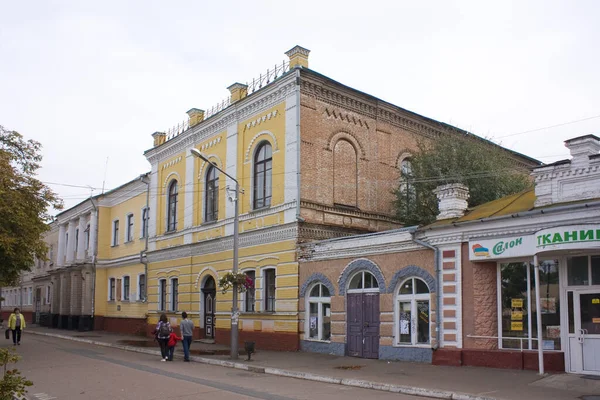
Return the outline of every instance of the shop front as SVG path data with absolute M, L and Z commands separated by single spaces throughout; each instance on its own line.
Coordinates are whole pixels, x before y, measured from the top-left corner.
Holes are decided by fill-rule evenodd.
M 469 260 L 474 263 L 486 262 L 480 268 L 489 268 L 490 261 L 495 261 L 497 270 L 497 292 L 498 324 L 497 349 L 523 351 L 538 350 L 540 359 L 563 352 L 566 372 L 600 375 L 600 225 L 567 225 L 539 230 L 533 234 L 503 238 L 477 240 L 472 238 L 469 242 Z

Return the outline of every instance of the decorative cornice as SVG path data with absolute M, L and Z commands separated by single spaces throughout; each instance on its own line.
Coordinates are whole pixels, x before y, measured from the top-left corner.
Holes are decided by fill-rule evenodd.
M 324 274 L 320 273 L 313 273 L 305 280 L 301 287 L 299 295 L 301 297 L 305 297 L 307 289 L 311 286 L 316 283 L 320 283 L 327 287 L 330 293 L 330 296 L 335 296 L 336 292 L 333 284 Z
M 420 278 L 427 283 L 428 286 L 431 293 L 435 293 L 437 290 L 436 285 L 436 281 L 429 272 L 424 269 L 414 265 L 409 265 L 396 272 L 391 280 L 386 293 L 393 293 L 397 290 L 397 286 L 405 279 L 412 277 L 416 277 Z
M 413 251 L 424 250 L 425 248 L 412 242 L 407 242 L 403 243 L 374 245 L 362 247 L 358 247 L 350 249 L 342 249 L 320 250 L 313 253 L 314 248 L 310 247 L 306 247 L 302 249 L 301 256 L 301 261 L 317 261 L 335 259 L 354 257 L 364 257 L 372 255 L 407 252 Z
M 368 271 L 377 279 L 380 293 L 386 293 L 386 286 L 384 277 L 380 269 L 377 264 L 370 260 L 365 258 L 361 258 L 352 261 L 344 268 L 338 280 L 338 285 L 339 295 L 342 296 L 346 294 L 346 288 L 348 279 L 356 272 L 363 270 Z
M 108 268 L 115 267 L 128 266 L 134 264 L 140 264 L 140 258 L 139 254 L 132 255 L 123 257 L 115 259 L 97 259 L 97 268 Z
M 316 210 L 334 214 L 351 216 L 368 219 L 396 223 L 398 223 L 398 221 L 391 217 L 386 215 L 380 214 L 368 213 L 360 211 L 343 209 L 317 203 L 305 200 L 301 200 L 300 204 L 301 208 L 304 208 Z

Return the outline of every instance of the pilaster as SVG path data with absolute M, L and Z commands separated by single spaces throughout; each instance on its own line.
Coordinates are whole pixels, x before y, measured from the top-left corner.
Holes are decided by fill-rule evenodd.
M 226 172 L 237 179 L 238 177 L 238 141 L 239 137 L 237 124 L 228 125 L 227 133 L 226 164 Z M 229 201 L 229 192 L 232 193 L 235 189 L 235 182 L 224 176 L 225 186 L 230 189 L 224 193 L 227 194 L 227 199 L 225 203 L 226 218 L 230 219 L 234 218 L 235 212 L 235 204 L 233 201 Z M 225 235 L 233 235 L 233 224 L 228 224 L 225 228 Z M 240 211 L 242 208 L 241 202 L 244 201 L 244 197 L 237 193 L 236 196 L 238 195 Z
M 58 245 L 57 254 L 57 267 L 61 267 L 64 266 L 65 260 L 65 255 L 66 245 L 65 241 L 66 231 L 66 225 L 62 223 L 59 227 Z
M 149 211 L 150 219 L 149 217 L 148 227 L 149 239 L 155 238 L 157 234 L 157 218 L 159 214 L 158 211 L 158 195 L 159 191 L 158 178 L 158 163 L 153 163 L 151 168 L 150 179 L 150 194 L 149 205 L 150 209 Z M 149 251 L 155 250 L 156 246 L 155 242 L 151 241 L 149 243 Z
M 185 153 L 186 169 L 184 192 L 184 229 L 192 228 L 193 222 L 193 216 L 195 208 L 196 208 L 193 203 L 194 201 L 195 183 L 198 181 L 194 175 L 194 169 L 195 161 L 196 157 L 191 154 L 188 148 Z M 194 147 L 192 146 L 190 149 Z
M 68 224 L 68 237 L 66 255 L 66 264 L 68 265 L 73 263 L 75 258 L 75 236 L 76 224 L 74 220 L 70 220 Z
M 79 222 L 78 226 L 79 234 L 78 238 L 77 249 L 76 260 L 79 262 L 85 262 L 85 240 L 86 236 L 85 232 L 87 225 L 87 214 L 79 218 Z
M 91 214 L 90 221 L 90 245 L 88 251 L 88 256 L 93 258 L 97 253 L 97 238 L 98 216 L 98 211 L 94 210 Z

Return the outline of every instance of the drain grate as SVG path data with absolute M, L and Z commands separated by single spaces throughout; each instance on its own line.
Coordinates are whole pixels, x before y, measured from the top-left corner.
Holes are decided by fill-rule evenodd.
M 584 375 L 580 377 L 583 379 L 596 380 L 600 380 L 600 376 L 590 375 Z

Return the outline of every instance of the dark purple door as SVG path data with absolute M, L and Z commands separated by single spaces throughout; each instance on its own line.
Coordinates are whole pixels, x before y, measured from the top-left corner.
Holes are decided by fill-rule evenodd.
M 348 354 L 349 356 L 378 359 L 379 343 L 379 327 L 380 323 L 379 318 L 379 293 L 353 293 L 347 295 L 347 332 Z

